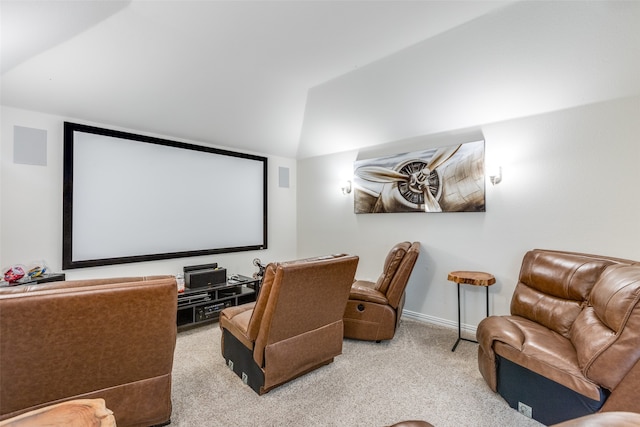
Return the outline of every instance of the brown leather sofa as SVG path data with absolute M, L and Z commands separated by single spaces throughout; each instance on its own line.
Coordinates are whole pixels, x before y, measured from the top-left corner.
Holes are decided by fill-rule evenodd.
M 562 423 L 554 425 L 553 427 L 636 427 L 640 426 L 640 414 L 631 412 L 601 412 L 566 421 Z
M 511 316 L 492 316 L 483 320 L 477 328 L 479 369 L 490 388 L 498 393 L 515 409 L 527 410 L 526 405 L 531 408 L 533 418 L 548 425 L 598 412 L 619 411 L 640 412 L 640 401 L 636 396 L 640 381 L 640 262 L 604 256 L 545 250 L 532 250 L 524 256 L 518 282 L 511 303 Z
M 75 399 L 104 399 L 108 408 L 113 411 L 118 427 L 147 426 L 169 423 L 171 413 L 171 375 L 176 337 L 177 286 L 174 276 L 158 276 L 146 278 L 123 278 L 58 282 L 0 288 L 0 421 L 51 405 Z
M 280 263 L 271 263 L 266 267 L 257 302 L 224 309 L 220 316 L 220 327 L 222 331 L 221 350 L 227 365 L 257 393 L 262 394 L 284 383 L 329 363 L 342 352 L 343 336 L 343 322 L 342 317 L 359 259 L 355 256 L 337 255 Z
M 383 271 L 376 282 L 356 280 L 352 285 L 344 315 L 345 337 L 354 339 L 376 341 L 392 339 L 399 324 L 405 300 L 405 290 L 420 251 L 420 242 L 406 242 L 397 243 L 387 255 L 384 264 Z

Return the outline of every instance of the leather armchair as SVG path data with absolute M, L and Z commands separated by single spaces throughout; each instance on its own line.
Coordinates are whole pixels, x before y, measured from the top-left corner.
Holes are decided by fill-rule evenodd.
M 407 241 L 396 244 L 390 251 L 385 259 L 383 271 L 376 282 L 357 280 L 352 285 L 344 315 L 345 337 L 355 339 L 377 341 L 392 339 L 399 324 L 405 299 L 405 289 L 419 254 L 420 248 L 420 242 L 411 243 Z
M 219 326 L 222 330 L 221 349 L 227 365 L 257 393 L 262 394 L 286 382 L 329 363 L 342 352 L 343 334 L 343 324 L 342 317 L 359 260 L 357 256 L 337 255 L 280 263 L 271 263 L 266 268 L 257 302 L 224 309 L 221 313 Z
M 0 288 L 0 421 L 51 405 L 77 399 L 104 399 L 108 408 L 113 411 L 118 427 L 155 425 L 169 422 L 171 413 L 171 377 L 176 336 L 177 285 L 174 276 L 144 277 L 57 282 Z
M 515 409 L 521 402 L 532 408 L 533 418 L 548 425 L 602 411 L 621 411 L 640 412 L 640 404 L 636 396 L 640 381 L 640 264 L 633 261 L 604 256 L 545 250 L 533 250 L 524 255 L 518 282 L 511 303 L 511 316 L 491 316 L 481 321 L 477 328 L 479 369 L 490 388 L 500 394 Z

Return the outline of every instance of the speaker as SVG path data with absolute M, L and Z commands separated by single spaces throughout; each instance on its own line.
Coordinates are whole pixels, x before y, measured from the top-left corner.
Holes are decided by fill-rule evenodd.
M 214 286 L 217 285 L 225 285 L 227 280 L 226 268 L 217 268 L 215 269 L 210 269 L 186 271 L 185 274 L 185 286 L 191 289 Z
M 14 126 L 14 163 L 19 164 L 47 166 L 47 131 L 43 130 L 19 126 Z
M 285 167 L 279 167 L 279 187 L 282 188 L 289 188 L 289 168 Z

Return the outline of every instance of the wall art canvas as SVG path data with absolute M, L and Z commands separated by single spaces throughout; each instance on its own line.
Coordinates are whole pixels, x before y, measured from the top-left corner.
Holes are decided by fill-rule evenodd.
M 358 161 L 354 162 L 354 213 L 433 212 L 485 212 L 484 145 L 484 141 L 475 141 L 462 144 Z

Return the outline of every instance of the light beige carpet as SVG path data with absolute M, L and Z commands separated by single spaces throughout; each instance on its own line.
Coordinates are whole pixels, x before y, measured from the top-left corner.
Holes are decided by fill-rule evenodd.
M 393 340 L 380 343 L 345 340 L 342 353 L 334 362 L 260 396 L 243 383 L 225 364 L 220 351 L 220 330 L 217 322 L 178 333 L 173 372 L 173 410 L 171 427 L 220 426 L 386 426 L 403 420 L 414 419 L 426 420 L 437 427 L 482 426 L 541 426 L 535 421 L 527 418 L 510 408 L 506 402 L 487 387 L 477 368 L 477 344 L 462 341 L 455 352 L 450 351 L 457 337 L 457 331 L 412 320 L 403 320 Z

